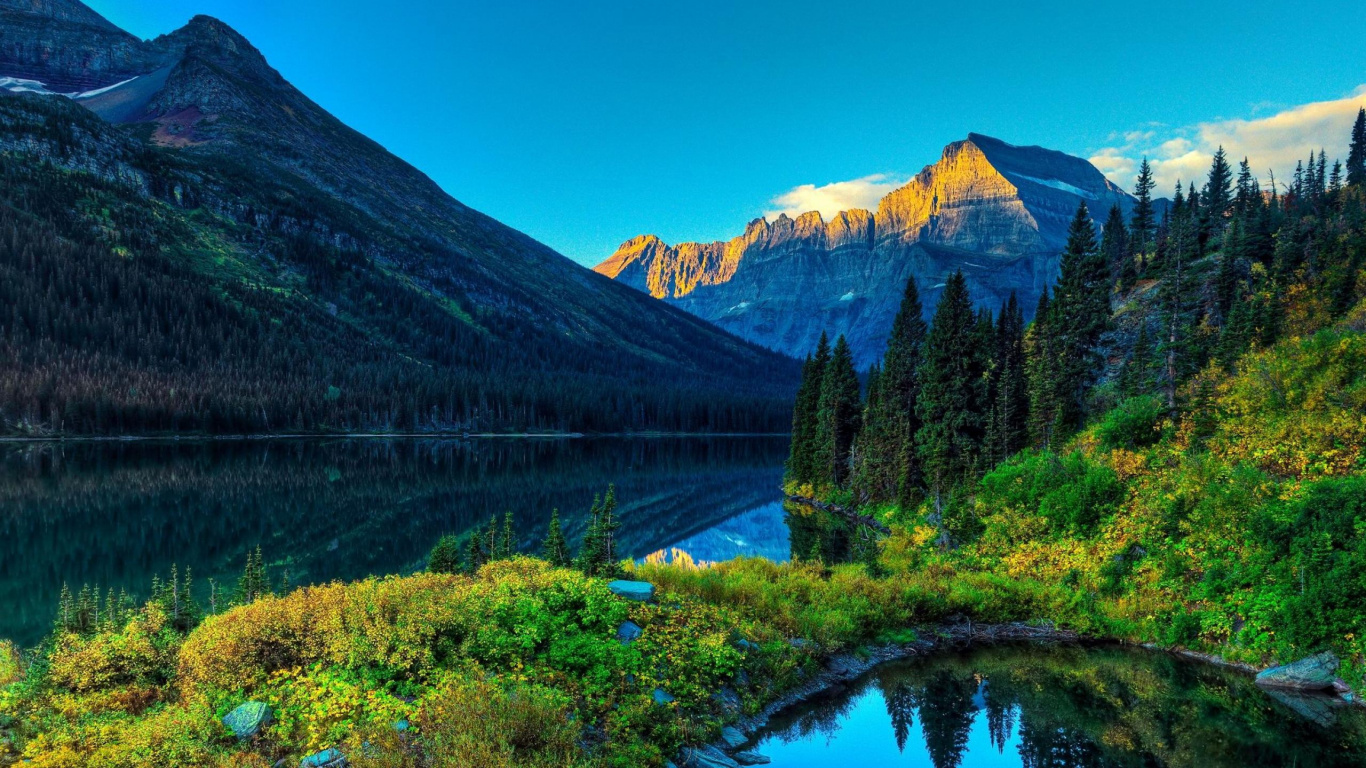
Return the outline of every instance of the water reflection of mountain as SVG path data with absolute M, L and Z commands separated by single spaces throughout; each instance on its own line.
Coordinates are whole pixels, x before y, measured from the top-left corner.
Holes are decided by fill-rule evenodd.
M 686 552 L 695 562 L 719 562 L 741 556 L 766 558 L 778 562 L 785 562 L 790 557 L 789 531 L 783 502 L 773 501 L 741 513 L 698 533 L 673 543 L 667 552 L 662 553 L 666 560 L 671 559 L 674 551 Z
M 544 534 L 552 508 L 558 507 L 571 542 L 581 536 L 592 496 L 616 482 L 623 526 L 619 537 L 624 554 L 641 555 L 695 535 L 735 515 L 777 499 L 786 444 L 783 438 L 605 438 L 597 439 L 379 439 L 21 444 L 0 445 L 0 635 L 31 644 L 45 631 L 62 583 L 94 583 L 144 593 L 153 573 L 166 573 L 173 563 L 192 568 L 197 579 L 235 576 L 249 548 L 257 546 L 298 584 L 401 571 L 416 566 L 440 533 L 462 532 L 510 509 L 524 550 L 535 549 Z
M 1238 768 L 1245 766 L 1296 766 L 1300 768 L 1359 765 L 1366 761 L 1366 714 L 1356 707 L 1336 706 L 1330 723 L 1300 716 L 1255 686 L 1247 676 L 1165 655 L 1112 648 L 1038 648 L 1001 645 L 961 654 L 941 654 L 920 661 L 884 665 L 842 692 L 780 715 L 761 738 L 760 751 L 789 766 L 842 765 L 856 762 L 942 768 L 984 764 L 1033 768 Z

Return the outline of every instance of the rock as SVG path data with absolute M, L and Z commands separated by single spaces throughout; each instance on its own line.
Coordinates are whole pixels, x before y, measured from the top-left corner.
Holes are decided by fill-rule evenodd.
M 654 586 L 648 582 L 619 580 L 614 580 L 608 584 L 609 590 L 615 595 L 639 602 L 647 602 L 653 598 L 655 590 Z
M 742 651 L 747 652 L 756 652 L 761 648 L 758 644 L 743 638 L 736 642 L 736 646 Z
M 726 744 L 729 749 L 737 749 L 743 745 L 748 739 L 744 734 L 734 727 L 724 727 L 721 732 L 721 740 Z
M 260 702 L 248 701 L 238 706 L 223 718 L 223 722 L 236 736 L 240 740 L 246 740 L 258 736 L 264 727 L 273 721 L 273 714 L 267 704 Z
M 656 705 L 666 705 L 676 701 L 675 697 L 665 691 L 661 688 L 656 688 L 652 693 L 652 697 Z
M 742 686 L 748 686 L 750 682 L 750 678 L 747 671 L 743 669 L 740 669 L 735 676 L 736 683 Z
M 724 687 L 711 696 L 712 699 L 724 713 L 733 717 L 739 715 L 742 708 L 742 703 L 738 694 L 731 687 Z
M 791 647 L 798 650 L 802 650 L 810 648 L 814 645 L 810 642 L 801 638 L 792 638 L 787 641 Z
M 394 722 L 392 727 L 397 732 L 402 733 L 408 731 L 410 727 L 410 722 L 406 719 L 401 719 Z
M 1329 689 L 1333 687 L 1339 662 L 1335 655 L 1330 652 L 1324 652 L 1286 665 L 1273 667 L 1263 671 L 1256 676 L 1256 682 L 1260 685 L 1271 687 L 1311 690 Z
M 622 623 L 617 631 L 617 639 L 624 645 L 628 645 L 640 637 L 643 633 L 643 629 L 638 625 L 629 620 Z
M 344 768 L 347 764 L 345 756 L 335 748 L 329 748 L 303 758 L 300 764 L 300 768 Z
M 754 751 L 737 752 L 732 755 L 735 761 L 741 765 L 755 765 L 768 764 L 772 761 L 769 757 Z
M 739 764 L 729 756 L 712 746 L 709 745 L 695 748 L 686 748 L 681 751 L 679 757 L 679 762 L 682 768 L 738 768 Z

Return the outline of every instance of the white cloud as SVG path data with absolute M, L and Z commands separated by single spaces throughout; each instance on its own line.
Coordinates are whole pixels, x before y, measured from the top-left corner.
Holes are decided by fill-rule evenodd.
M 812 184 L 801 185 L 774 197 L 770 202 L 770 210 L 765 211 L 765 216 L 770 218 L 783 213 L 793 218 L 808 211 L 818 211 L 827 222 L 840 212 L 857 208 L 875 210 L 880 199 L 905 183 L 905 180 L 886 174 L 875 174 L 856 179 L 836 182 L 817 187 Z
M 1274 172 L 1278 185 L 1291 178 L 1297 162 L 1307 159 L 1311 152 L 1327 151 L 1330 167 L 1334 158 L 1345 160 L 1352 123 L 1359 109 L 1366 106 L 1366 85 L 1361 85 L 1348 97 L 1285 108 L 1267 117 L 1210 121 L 1175 129 L 1161 128 L 1131 131 L 1123 134 L 1124 143 L 1099 149 L 1090 159 L 1110 180 L 1131 190 L 1141 157 L 1147 156 L 1152 167 L 1159 195 L 1170 195 L 1177 180 L 1202 186 L 1214 152 L 1222 145 L 1235 166 L 1245 156 L 1264 187 L 1269 185 L 1270 173 Z M 1254 105 L 1253 114 L 1266 109 L 1266 105 Z

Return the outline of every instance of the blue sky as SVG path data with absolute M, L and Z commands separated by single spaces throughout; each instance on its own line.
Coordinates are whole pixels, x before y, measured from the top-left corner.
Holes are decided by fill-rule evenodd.
M 1040 144 L 1091 158 L 1115 178 L 1124 178 L 1133 159 L 1145 152 L 1162 156 L 1161 181 L 1190 176 L 1214 141 L 1228 141 L 1282 175 L 1289 158 L 1308 154 L 1275 147 L 1326 144 L 1330 156 L 1346 154 L 1338 124 L 1366 98 L 1366 3 L 1207 2 L 1203 3 L 911 2 L 839 3 L 781 2 L 476 2 L 314 0 L 86 0 L 110 20 L 143 38 L 169 32 L 199 12 L 220 18 L 248 37 L 286 78 L 335 115 L 424 171 L 460 200 L 532 235 L 582 263 L 595 264 L 631 235 L 652 231 L 670 242 L 729 238 L 754 216 L 788 208 L 862 203 L 936 159 L 943 145 L 976 130 L 1019 144 Z

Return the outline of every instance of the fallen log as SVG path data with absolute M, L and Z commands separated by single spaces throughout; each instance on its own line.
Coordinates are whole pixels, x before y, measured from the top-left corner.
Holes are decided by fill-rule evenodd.
M 786 498 L 790 502 L 817 509 L 832 514 L 842 516 L 854 524 L 865 526 L 885 535 L 891 534 L 889 528 L 871 516 L 863 514 L 853 509 L 807 497 L 789 494 Z

